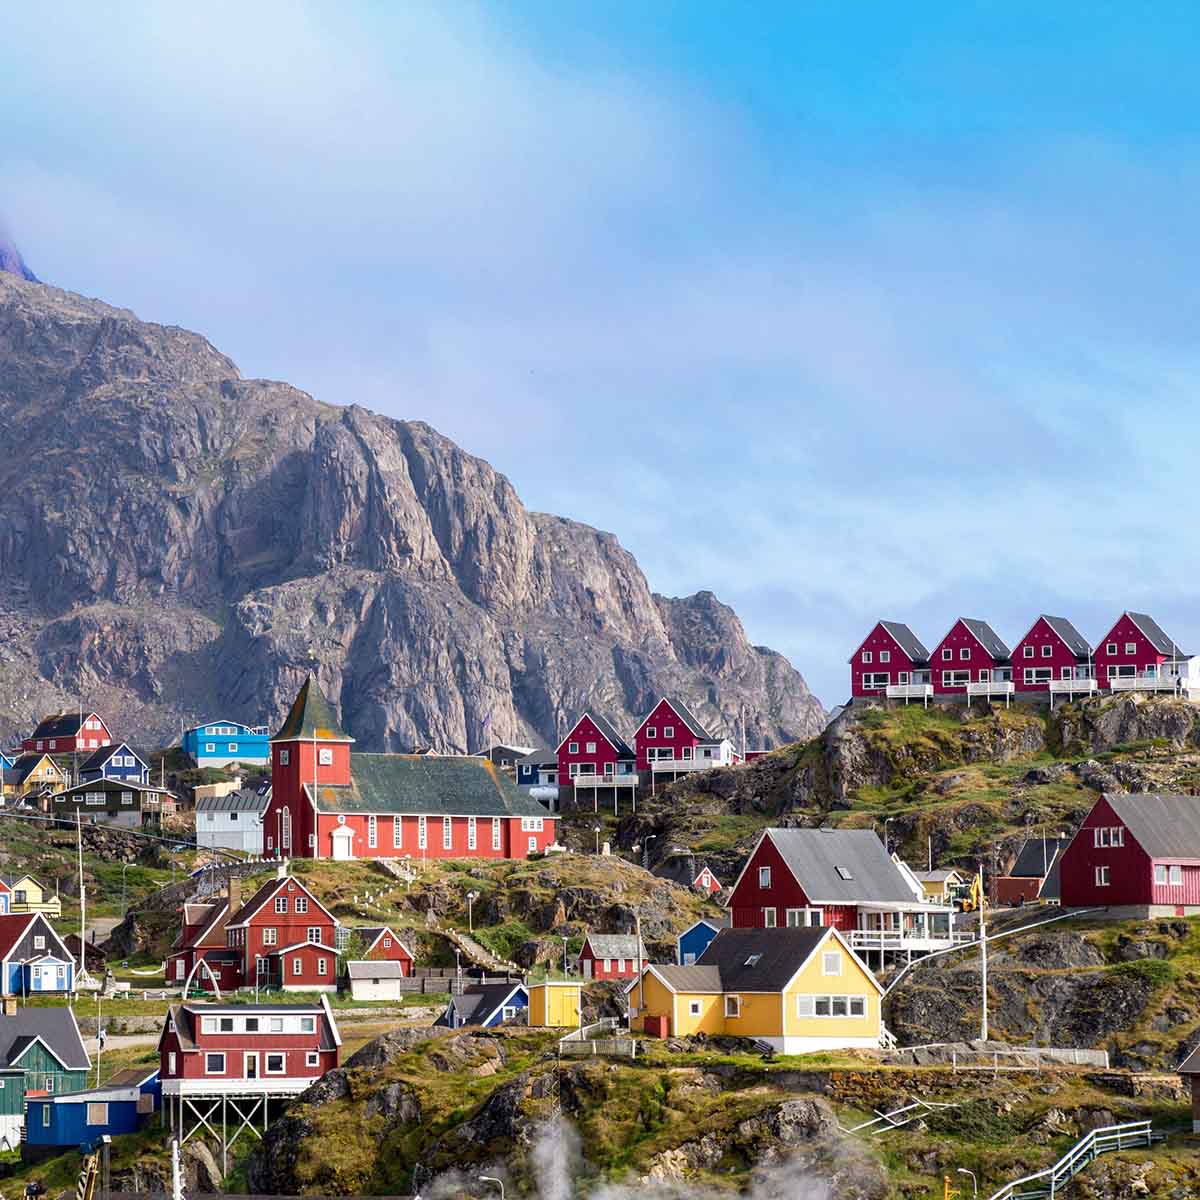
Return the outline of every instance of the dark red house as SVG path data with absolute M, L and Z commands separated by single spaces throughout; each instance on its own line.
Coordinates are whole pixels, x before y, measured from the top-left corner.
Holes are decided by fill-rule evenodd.
M 639 966 L 648 961 L 644 944 L 639 944 L 636 935 L 589 934 L 585 940 L 578 959 L 578 970 L 584 980 L 629 979 L 635 978 L 639 972 Z
M 711 734 L 681 700 L 664 697 L 657 702 L 635 731 L 634 742 L 637 770 L 648 771 L 658 762 L 679 764 L 685 769 L 701 769 L 721 765 L 732 765 L 735 758 L 731 740 Z
M 734 928 L 764 928 L 831 925 L 844 932 L 854 948 L 922 952 L 950 945 L 954 910 L 948 906 L 929 903 L 892 859 L 871 829 L 769 829 L 764 831 L 733 886 L 728 906 Z
M 357 927 L 352 932 L 360 938 L 365 948 L 361 959 L 371 961 L 391 961 L 399 963 L 403 977 L 411 975 L 415 959 L 410 950 L 402 943 L 393 930 L 387 927 Z
M 967 683 L 999 683 L 1011 680 L 1011 656 L 1008 648 L 986 621 L 960 617 L 936 646 L 931 656 L 932 683 L 935 694 L 967 694 Z
M 1062 855 L 1060 871 L 1061 904 L 1065 907 L 1104 907 L 1118 915 L 1140 918 L 1163 916 L 1191 916 L 1200 914 L 1200 796 L 1145 793 L 1141 794 L 1106 794 L 1098 800 Z
M 557 747 L 559 789 L 576 786 L 576 781 L 581 780 L 579 787 L 625 787 L 633 790 L 637 784 L 637 755 L 611 723 L 599 715 L 584 713 Z
M 236 989 L 241 983 L 242 977 L 237 954 L 226 946 L 225 927 L 229 912 L 229 900 L 224 898 L 212 903 L 186 903 L 182 909 L 180 930 L 166 959 L 166 982 L 181 986 L 187 982 L 198 961 L 205 960 L 209 971 L 202 969 L 196 972 L 193 985 L 208 991 L 212 984 L 211 972 L 222 991 Z
M 491 762 L 482 757 L 351 753 L 353 739 L 344 733 L 314 678 L 308 677 L 281 728 L 271 740 L 272 791 L 263 826 L 265 852 L 269 855 L 344 860 L 364 858 L 524 858 L 544 850 L 554 841 L 555 818 Z
M 1096 646 L 1094 656 L 1096 678 L 1100 687 L 1105 689 L 1131 685 L 1140 677 L 1146 683 L 1147 677 L 1170 676 L 1169 664 L 1189 658 L 1152 617 L 1144 613 L 1124 612 Z
M 1039 616 L 1027 633 L 1017 642 L 1012 653 L 1013 681 L 1017 692 L 1048 692 L 1052 681 L 1073 681 L 1083 685 L 1091 676 L 1091 646 L 1068 619 L 1043 614 Z
M 68 753 L 79 751 L 93 751 L 112 742 L 112 737 L 105 722 L 94 712 L 77 712 L 53 714 L 42 719 L 32 734 L 22 742 L 22 749 L 29 752 Z
M 720 891 L 721 883 L 713 870 L 708 864 L 698 860 L 693 853 L 671 854 L 653 867 L 652 872 L 655 876 L 671 880 L 681 886 L 695 889 L 710 895 Z
M 909 627 L 903 623 L 881 620 L 872 629 L 850 658 L 852 698 L 885 696 L 887 686 L 929 684 L 929 652 Z

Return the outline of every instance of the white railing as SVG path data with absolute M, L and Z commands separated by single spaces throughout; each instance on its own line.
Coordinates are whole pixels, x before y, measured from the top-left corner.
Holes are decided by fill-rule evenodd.
M 990 680 L 992 681 L 968 682 L 966 687 L 967 695 L 972 696 L 1012 695 L 1016 689 L 1011 681 Z
M 1100 1154 L 1140 1146 L 1150 1147 L 1156 1139 L 1149 1120 L 1100 1127 L 1087 1134 L 1053 1166 L 1008 1183 L 992 1194 L 989 1200 L 1011 1200 L 1030 1184 L 1037 1185 L 1031 1193 L 1054 1195 L 1059 1187 L 1075 1176 Z
M 1174 691 L 1178 689 L 1179 677 L 1173 674 L 1163 674 L 1156 672 L 1148 672 L 1132 676 L 1119 676 L 1110 677 L 1107 682 L 1109 688 L 1114 691 Z
M 1098 681 L 1094 678 L 1073 678 L 1071 679 L 1052 679 L 1048 681 L 1050 694 L 1070 694 L 1092 693 L 1098 689 Z
M 918 683 L 914 684 L 894 684 L 886 686 L 886 697 L 890 699 L 894 698 L 905 699 L 913 698 L 918 699 L 931 698 L 933 694 L 933 688 L 931 684 L 925 683 Z
M 583 774 L 577 775 L 568 781 L 575 787 L 637 787 L 638 777 L 636 773 L 627 774 Z
M 657 759 L 650 763 L 651 772 L 669 772 L 674 773 L 708 769 L 722 764 L 712 760 L 680 759 Z
M 915 948 L 919 944 L 938 943 L 951 946 L 972 941 L 975 935 L 969 931 L 936 931 L 923 932 L 916 930 L 909 931 L 857 929 L 848 931 L 847 937 L 853 949 L 891 950 L 900 951 Z

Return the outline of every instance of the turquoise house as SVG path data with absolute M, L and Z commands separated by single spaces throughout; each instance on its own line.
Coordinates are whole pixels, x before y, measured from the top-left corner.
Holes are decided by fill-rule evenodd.
M 253 727 L 237 722 L 223 719 L 202 724 L 185 731 L 181 740 L 181 748 L 198 767 L 220 767 L 235 763 L 265 765 L 270 762 L 269 732 L 266 726 Z

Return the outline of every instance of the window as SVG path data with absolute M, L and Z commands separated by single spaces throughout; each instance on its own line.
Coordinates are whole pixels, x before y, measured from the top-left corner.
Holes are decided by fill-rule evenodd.
M 1105 887 L 1109 886 L 1110 880 L 1110 870 L 1109 866 L 1095 866 L 1095 886 L 1100 887 Z
M 273 1033 L 278 1033 L 283 1031 L 284 1023 L 282 1017 L 273 1017 L 269 1019 L 269 1031 Z
M 211 1017 L 204 1017 L 202 1020 L 202 1032 L 205 1034 L 211 1034 L 217 1032 L 217 1026 L 216 1019 Z
M 694 1017 L 701 1016 L 701 1003 L 697 1001 L 689 1001 L 689 1015 Z
M 863 651 L 862 656 L 862 664 L 869 664 L 873 663 L 873 653 L 870 651 Z
M 1053 658 L 1053 646 L 1049 642 L 1041 646 L 1040 650 L 1042 658 Z
M 301 896 L 296 896 L 294 904 L 294 912 L 299 915 L 308 913 L 308 898 Z
M 652 725 L 646 725 L 646 741 L 651 742 L 658 736 L 658 730 Z
M 1172 886 L 1182 886 L 1183 882 L 1182 873 L 1182 867 L 1179 865 L 1169 865 L 1169 884 Z
M 205 747 L 205 751 L 210 754 L 215 753 L 215 743 L 206 743 Z M 283 757 L 283 753 L 281 751 L 281 758 Z M 285 763 L 281 765 L 287 765 Z
M 311 1016 L 301 1017 L 301 1033 L 313 1033 L 315 1030 L 315 1018 Z
M 539 817 L 532 817 L 530 818 L 522 818 L 522 832 L 542 832 L 544 825 L 544 819 Z
M 1124 648 L 1125 654 L 1136 654 L 1137 650 L 1137 644 L 1133 642 L 1126 642 Z
M 259 1030 L 259 1018 L 249 1017 L 245 1019 L 245 1031 L 248 1033 L 257 1033 Z
M 586 742 L 585 752 L 589 754 L 595 754 L 597 750 L 597 743 L 593 741 Z
M 274 927 L 264 928 L 262 943 L 265 946 L 272 946 L 277 945 L 277 928 Z
M 675 731 L 673 726 L 665 726 L 663 729 L 663 735 L 664 739 L 673 739 Z
M 500 818 L 492 818 L 492 849 L 497 851 L 501 849 L 501 825 Z
M 205 1054 L 205 1068 L 206 1074 L 224 1074 L 226 1068 L 224 1052 L 212 1053 Z
M 1023 648 L 1023 658 L 1033 658 L 1035 654 L 1034 646 L 1030 644 L 1026 644 Z
M 961 647 L 959 651 L 959 659 L 963 661 L 969 661 L 971 657 L 971 651 L 969 647 Z
M 472 851 L 477 850 L 477 819 L 474 817 L 468 817 L 468 849 Z
M 397 815 L 393 817 L 393 848 L 398 849 L 402 847 L 402 821 L 401 816 Z
M 292 963 L 293 969 L 293 977 L 299 977 L 303 974 L 302 960 L 299 956 L 295 956 Z
M 579 753 L 579 742 L 568 742 L 568 754 L 574 755 Z
M 314 1051 L 310 1051 L 306 1053 L 306 1067 L 319 1067 L 319 1053 Z
M 377 848 L 377 816 L 371 813 L 368 817 L 368 848 Z
M 608 974 L 612 968 L 612 960 L 607 958 L 603 959 L 603 971 Z
M 34 949 L 37 950 L 44 950 L 46 943 L 45 937 L 42 935 L 35 935 L 33 939 Z
M 797 1017 L 812 1017 L 814 1014 L 814 1002 L 816 998 L 811 995 L 796 995 L 796 1013 Z
M 284 1053 L 277 1053 L 271 1052 L 266 1054 L 265 1067 L 266 1074 L 283 1074 L 285 1070 L 286 1057 Z
M 1052 677 L 1052 668 L 1027 668 L 1024 668 L 1024 680 L 1025 684 L 1045 683 L 1049 682 Z
M 1168 873 L 1166 865 L 1156 864 L 1153 869 L 1154 875 L 1154 883 L 1157 885 L 1167 885 L 1168 881 Z
M 825 976 L 840 976 L 842 973 L 842 956 L 840 952 L 835 950 L 823 952 L 822 957 L 822 974 Z
M 1116 655 L 1118 652 L 1118 645 L 1114 642 L 1110 642 L 1106 644 L 1105 651 L 1107 655 Z
M 890 676 L 888 672 L 864 672 L 862 678 L 862 685 L 864 689 L 878 690 L 886 688 L 890 680 Z
M 43 1127 L 48 1127 L 51 1123 L 51 1104 L 45 1103 L 41 1105 L 42 1117 L 42 1123 Z
M 1124 829 L 1122 825 L 1115 827 L 1093 827 L 1093 843 L 1095 848 L 1118 848 L 1123 846 L 1123 839 Z
M 236 753 L 238 748 L 236 743 L 231 742 L 227 744 L 227 749 L 229 753 Z
M 176 1073 L 177 1065 L 177 1057 L 176 1052 L 172 1051 L 168 1055 L 168 1074 L 174 1075 Z
M 724 998 L 724 1015 L 728 1018 L 736 1018 L 740 1017 L 740 996 L 736 995 L 726 995 Z
M 442 838 L 443 842 L 443 849 L 447 850 L 451 849 L 453 844 L 452 837 L 452 821 L 451 817 L 447 816 L 443 818 Z
M 886 650 L 881 650 L 879 654 L 879 662 L 882 664 L 886 664 L 890 663 L 890 651 Z
M 289 902 L 287 896 L 281 896 L 275 898 L 274 905 L 274 911 L 279 914 L 286 914 L 289 910 Z
M 776 928 L 776 909 L 773 907 L 767 907 L 763 909 L 763 928 Z
M 969 681 L 970 674 L 969 670 L 942 671 L 942 682 L 944 687 L 949 687 L 958 688 L 965 687 Z
M 418 817 L 418 848 L 424 850 L 427 846 L 427 820 L 426 816 L 422 815 Z
M 109 1107 L 107 1103 L 100 1103 L 88 1102 L 86 1108 L 86 1125 L 107 1125 L 108 1121 L 108 1113 Z
M 1063 667 L 1061 670 L 1061 678 L 1064 680 L 1070 680 L 1073 676 L 1073 670 L 1069 667 Z
M 943 661 L 953 661 L 953 652 L 952 648 L 943 648 L 941 655 Z
M 862 1018 L 866 1016 L 866 998 L 859 996 L 849 997 L 849 1016 Z
M 307 942 L 310 944 L 321 944 L 321 931 L 320 927 L 307 927 Z
M 909 683 L 909 672 L 903 671 L 897 672 L 897 681 L 899 684 L 906 685 Z
M 279 766 L 288 766 L 290 762 L 290 755 L 288 749 L 279 749 Z
M 991 678 L 991 670 L 986 668 L 981 668 L 978 672 L 978 678 L 980 682 L 990 682 Z
M 322 956 L 317 959 L 317 974 L 324 977 L 327 973 L 327 959 Z
M 758 885 L 760 889 L 769 889 L 771 886 L 771 866 L 763 866 L 758 869 Z
M 322 765 L 329 766 L 333 764 L 333 752 L 332 748 L 326 747 L 322 747 L 318 749 L 318 765 Z
M 838 877 L 844 881 L 852 881 L 854 877 L 850 869 L 841 865 L 835 866 L 835 868 Z
M 87 792 L 85 795 L 85 804 L 92 806 L 102 806 L 105 802 L 105 796 L 103 792 Z

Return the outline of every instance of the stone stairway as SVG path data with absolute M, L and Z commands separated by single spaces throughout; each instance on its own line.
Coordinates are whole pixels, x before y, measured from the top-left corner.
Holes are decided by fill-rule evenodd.
M 461 951 L 463 957 L 473 964 L 489 972 L 524 975 L 524 971 L 521 967 L 492 953 L 475 940 L 457 929 L 435 926 L 434 931 L 444 936 Z

